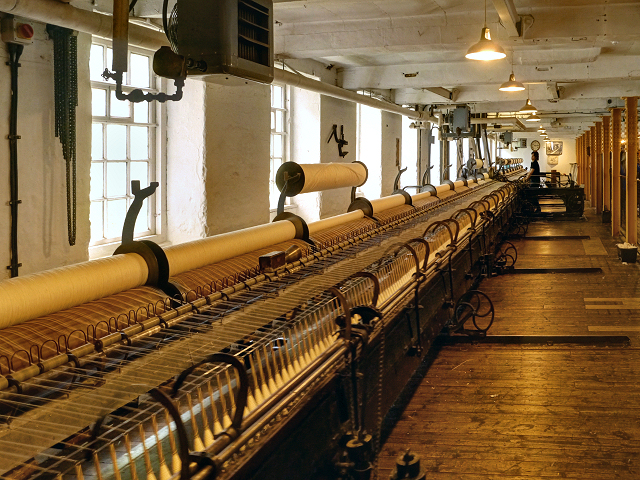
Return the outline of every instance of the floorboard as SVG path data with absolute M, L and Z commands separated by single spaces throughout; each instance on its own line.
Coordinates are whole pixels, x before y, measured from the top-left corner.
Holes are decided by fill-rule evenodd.
M 609 225 L 603 225 L 595 215 L 588 215 L 584 221 L 538 221 L 530 225 L 526 235 L 534 237 L 553 236 L 553 240 L 521 238 L 510 240 L 518 250 L 517 268 L 600 267 L 603 273 L 503 275 L 484 280 L 479 288 L 493 300 L 496 313 L 495 321 L 489 333 L 503 335 L 587 335 L 624 334 L 632 338 L 629 346 L 597 347 L 562 345 L 469 345 L 443 346 L 422 378 L 383 446 L 379 459 L 379 479 L 388 478 L 398 455 L 409 449 L 421 455 L 430 479 L 502 479 L 517 480 L 537 478 L 640 479 L 640 264 L 623 264 L 617 257 L 616 241 L 610 237 Z M 561 239 L 562 236 L 589 236 L 589 239 Z

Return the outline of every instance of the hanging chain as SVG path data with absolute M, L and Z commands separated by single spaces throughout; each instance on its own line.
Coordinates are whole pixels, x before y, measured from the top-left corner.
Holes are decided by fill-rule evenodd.
M 63 154 L 66 164 L 66 188 L 68 239 L 71 246 L 75 245 L 76 239 L 76 213 L 77 199 L 76 195 L 77 177 L 76 122 L 76 107 L 78 103 L 77 64 L 77 37 L 74 31 L 60 27 L 48 25 L 47 30 L 54 43 L 54 75 L 55 97 L 55 133 L 62 143 Z

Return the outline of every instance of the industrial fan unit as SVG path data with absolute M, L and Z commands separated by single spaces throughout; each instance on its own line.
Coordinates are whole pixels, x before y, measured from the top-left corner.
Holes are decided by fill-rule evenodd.
M 206 80 L 224 82 L 230 76 L 265 83 L 271 83 L 274 75 L 273 54 L 273 4 L 271 0 L 178 0 L 169 15 L 164 19 L 165 29 L 173 51 L 183 58 L 187 76 L 202 76 Z

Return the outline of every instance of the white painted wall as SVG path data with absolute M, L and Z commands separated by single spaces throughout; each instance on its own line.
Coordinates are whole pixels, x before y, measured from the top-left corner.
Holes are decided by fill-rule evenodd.
M 540 142 L 541 146 L 539 150 L 539 163 L 542 172 L 549 172 L 553 169 L 563 174 L 568 174 L 570 171 L 570 163 L 576 163 L 575 138 L 549 135 L 549 139 L 553 141 L 563 141 L 563 154 L 559 156 L 557 165 L 548 165 L 545 144 L 541 136 L 535 132 L 522 132 L 520 133 L 514 133 L 514 144 L 518 143 L 516 139 L 527 138 L 527 147 L 518 149 L 512 152 L 510 148 L 497 149 L 497 156 L 501 158 L 523 158 L 523 165 L 529 169 L 531 162 L 531 141 L 536 140 Z M 495 161 L 495 157 L 491 160 Z
M 75 246 L 69 247 L 67 230 L 65 163 L 60 142 L 55 136 L 53 43 L 46 34 L 45 25 L 35 23 L 34 43 L 25 47 L 20 63 L 19 76 L 18 132 L 21 137 L 18 143 L 19 181 L 19 197 L 22 201 L 19 207 L 18 257 L 23 266 L 19 269 L 19 276 L 59 266 L 72 264 L 88 259 L 89 227 L 89 186 L 91 123 L 90 89 L 88 60 L 91 37 L 82 33 L 78 38 L 78 70 L 79 104 L 76 110 L 77 126 L 77 238 Z M 9 176 L 9 148 L 8 143 L 10 100 L 10 69 L 5 64 L 9 57 L 6 44 L 0 41 L 0 141 L 2 152 L 0 156 L 0 279 L 9 278 L 9 271 L 5 268 L 10 262 L 10 209 L 7 203 L 10 199 Z
M 206 202 L 207 234 L 212 235 L 236 230 L 269 222 L 270 129 L 271 95 L 269 85 L 249 82 L 240 86 L 229 86 L 207 83 L 205 97 L 205 130 Z
M 393 193 L 393 184 L 396 176 L 399 170 L 399 164 L 402 157 L 402 116 L 387 112 L 382 112 L 381 122 L 382 122 L 381 128 L 382 132 L 381 141 L 381 196 L 387 196 Z M 396 142 L 399 142 L 400 151 L 396 152 Z M 395 157 L 398 153 L 398 158 Z
M 357 107 L 355 103 L 324 96 L 321 96 L 321 120 L 320 124 L 321 132 L 321 146 L 320 153 L 321 163 L 340 162 L 351 162 L 356 160 Z M 350 202 L 350 188 L 340 188 L 320 193 L 320 217 L 324 218 L 346 212 Z M 350 143 L 343 149 L 350 153 L 344 158 L 339 156 L 337 143 L 333 140 L 327 143 L 334 124 L 338 124 L 338 134 L 340 130 L 340 125 L 344 125 L 345 139 Z
M 207 202 L 205 187 L 205 180 L 207 169 L 206 163 L 205 128 L 205 100 L 206 84 L 199 80 L 188 79 L 185 84 L 183 98 L 180 102 L 167 102 L 167 212 L 167 241 L 176 244 L 204 237 L 206 236 Z

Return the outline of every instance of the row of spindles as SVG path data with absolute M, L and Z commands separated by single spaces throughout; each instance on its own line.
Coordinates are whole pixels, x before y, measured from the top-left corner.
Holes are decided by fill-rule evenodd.
M 248 356 L 250 384 L 244 416 L 248 415 L 311 363 L 333 343 L 334 320 L 337 303 L 332 299 L 301 319 L 272 343 L 255 346 Z M 119 441 L 110 443 L 104 453 L 93 453 L 93 464 L 78 464 L 75 468 L 75 477 L 79 480 L 93 477 L 99 480 L 166 480 L 180 471 L 181 466 L 175 429 L 169 414 L 165 409 L 163 416 L 152 415 L 148 431 L 141 422 L 137 428 L 118 437 Z M 178 409 L 183 414 L 188 412 L 190 432 L 190 448 L 194 451 L 203 451 L 212 444 L 216 438 L 232 425 L 232 417 L 235 411 L 237 377 L 234 368 L 225 368 L 176 402 Z M 165 427 L 169 427 L 165 433 L 159 427 L 159 422 Z M 168 454 L 162 447 L 168 442 Z M 60 474 L 58 480 L 64 480 Z

